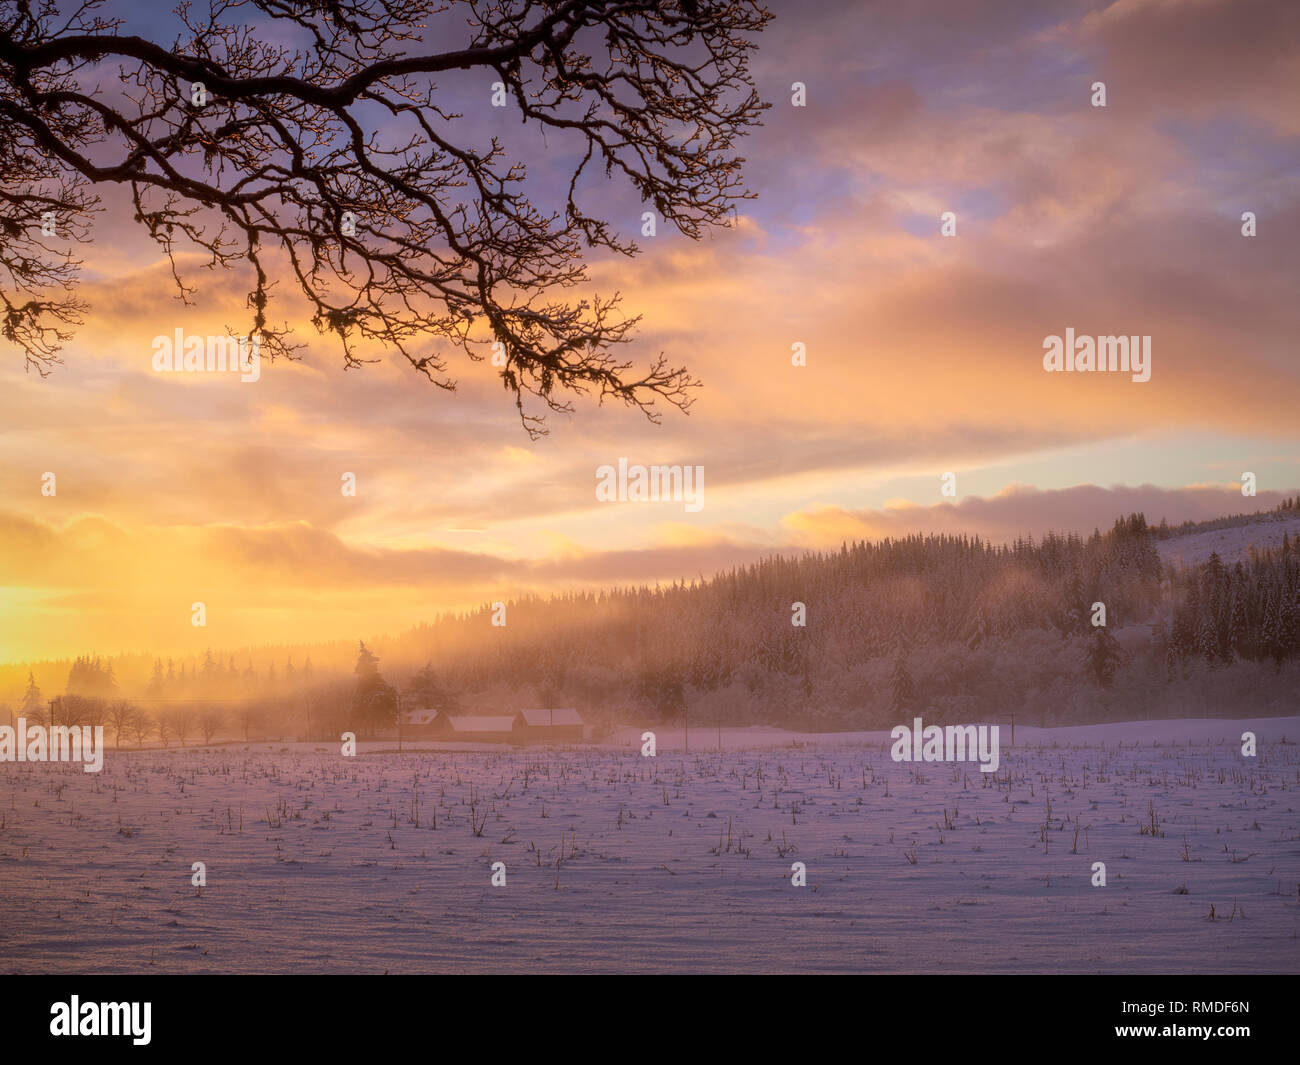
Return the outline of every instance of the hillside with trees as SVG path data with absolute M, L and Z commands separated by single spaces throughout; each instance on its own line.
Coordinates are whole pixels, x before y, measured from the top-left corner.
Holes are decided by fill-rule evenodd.
M 885 728 L 915 713 L 935 722 L 1016 721 L 1043 725 L 1166 717 L 1273 715 L 1296 712 L 1300 687 L 1300 547 L 1289 529 L 1300 512 L 1300 498 L 1271 511 L 1171 530 L 1132 513 L 1104 532 L 1059 534 L 996 545 L 968 536 L 928 535 L 846 544 L 837 551 L 770 558 L 699 581 L 510 601 L 505 626 L 493 626 L 491 607 L 433 621 L 386 640 L 214 653 L 188 660 L 124 656 L 109 662 L 89 654 L 69 663 L 6 666 L 10 709 L 34 719 L 108 720 L 121 743 L 336 736 L 344 728 L 375 735 L 393 727 L 400 706 L 507 712 L 525 705 L 577 705 L 589 721 L 780 725 L 811 729 Z M 1171 537 L 1262 521 L 1286 521 L 1278 545 L 1184 567 L 1163 562 L 1157 546 Z

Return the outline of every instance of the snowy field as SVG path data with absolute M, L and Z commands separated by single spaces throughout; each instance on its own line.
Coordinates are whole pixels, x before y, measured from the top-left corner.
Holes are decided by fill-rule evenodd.
M 395 753 L 363 748 L 355 759 L 313 744 L 109 753 L 98 776 L 73 765 L 0 764 L 0 971 L 24 973 L 607 972 L 611 971 L 1300 973 L 1300 717 L 1234 722 L 1195 721 L 1018 731 L 1014 748 L 1003 728 L 1001 770 L 994 778 L 967 764 L 894 764 L 885 734 L 795 735 L 768 729 L 723 731 L 691 730 L 691 753 L 681 753 L 682 734 L 658 731 L 658 757 L 641 758 L 638 729 L 591 748 Z M 1258 758 L 1242 758 L 1239 737 L 1248 728 L 1259 736 Z M 206 863 L 207 887 L 191 886 L 193 862 Z M 807 887 L 791 885 L 791 863 L 807 866 Z M 493 862 L 506 863 L 506 886 L 490 886 Z M 1107 886 L 1092 887 L 1092 865 L 1106 863 Z

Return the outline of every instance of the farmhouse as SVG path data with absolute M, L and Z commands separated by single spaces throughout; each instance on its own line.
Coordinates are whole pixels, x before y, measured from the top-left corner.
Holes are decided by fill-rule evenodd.
M 407 711 L 402 714 L 401 727 L 402 736 L 407 739 L 416 739 L 437 738 L 440 734 L 438 730 L 437 719 L 440 713 L 436 708 L 420 708 Z
M 433 735 L 440 739 L 462 742 L 511 742 L 514 738 L 514 718 L 506 715 L 475 716 L 438 714 L 432 723 Z
M 551 742 L 580 741 L 584 738 L 584 724 L 578 712 L 575 708 L 522 709 L 514 716 L 514 729 L 516 738 L 524 742 L 547 741 Z

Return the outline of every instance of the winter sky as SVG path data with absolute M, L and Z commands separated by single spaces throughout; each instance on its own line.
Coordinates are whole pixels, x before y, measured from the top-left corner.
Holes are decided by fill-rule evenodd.
M 107 194 L 83 272 L 87 320 L 48 379 L 25 371 L 16 348 L 0 359 L 0 660 L 134 649 L 179 650 L 395 632 L 431 615 L 525 593 L 696 578 L 767 554 L 931 529 L 1004 539 L 1054 528 L 1088 531 L 1131 509 L 1176 521 L 1268 506 L 1300 486 L 1300 107 L 1300 7 L 1291 0 L 1121 0 L 1117 3 L 902 0 L 886 3 L 775 3 L 752 69 L 761 96 L 773 106 L 743 146 L 750 190 L 733 227 L 695 243 L 670 231 L 639 238 L 641 204 L 627 189 L 591 186 L 585 195 L 643 249 L 634 260 L 592 259 L 591 287 L 646 317 L 629 354 L 642 364 L 661 351 L 704 381 L 689 417 L 667 408 L 658 427 L 632 411 L 578 400 L 573 417 L 551 416 L 549 437 L 530 443 L 490 366 L 451 357 L 459 392 L 448 396 L 393 359 L 345 373 L 339 351 L 301 319 L 304 359 L 264 366 L 259 382 L 153 373 L 151 338 L 175 330 L 220 334 L 241 321 L 247 278 L 190 267 L 199 302 L 182 309 L 159 251 L 134 229 L 126 202 Z M 1043 338 L 1065 331 L 1152 335 L 1152 379 L 1043 372 Z M 705 505 L 596 502 L 595 467 L 627 460 L 705 467 Z M 529 161 L 539 200 L 564 176 L 565 145 L 546 145 L 487 104 L 489 86 L 462 79 L 446 89 L 470 140 L 501 134 Z M 126 8 L 128 32 L 159 35 L 158 4 Z M 207 629 L 191 628 L 191 602 L 206 602 Z M 1257 475 L 1259 497 L 1241 498 L 1242 472 Z M 942 212 L 957 213 L 957 237 L 940 236 Z M 1241 236 L 1242 212 L 1256 212 L 1258 236 Z M 957 498 L 939 496 L 944 472 L 956 473 Z M 794 81 L 807 84 L 807 107 L 790 106 Z M 1090 105 L 1093 82 L 1106 83 L 1107 107 Z M 356 498 L 340 494 L 342 473 L 357 474 Z M 44 472 L 57 472 L 58 495 L 41 496 Z M 793 343 L 806 344 L 807 367 L 791 366 Z

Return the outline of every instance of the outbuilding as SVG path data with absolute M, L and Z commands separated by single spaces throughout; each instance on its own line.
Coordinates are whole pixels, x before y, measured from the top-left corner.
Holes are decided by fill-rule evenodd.
M 516 738 L 525 742 L 564 742 L 581 741 L 584 737 L 584 723 L 576 708 L 543 708 L 539 709 L 525 709 L 518 711 L 514 718 L 514 727 Z

